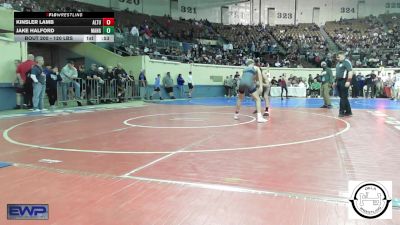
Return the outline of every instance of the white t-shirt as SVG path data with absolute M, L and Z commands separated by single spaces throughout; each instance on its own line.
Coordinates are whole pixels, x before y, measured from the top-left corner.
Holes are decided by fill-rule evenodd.
M 135 27 L 137 26 L 133 26 L 131 30 L 132 31 L 130 31 L 133 36 L 139 36 L 139 32 L 137 28 Z
M 188 75 L 188 83 L 194 84 L 193 83 L 193 79 L 192 75 Z
M 395 80 L 394 78 L 395 84 L 394 86 L 398 88 L 400 88 L 400 73 L 399 73 L 395 75 Z

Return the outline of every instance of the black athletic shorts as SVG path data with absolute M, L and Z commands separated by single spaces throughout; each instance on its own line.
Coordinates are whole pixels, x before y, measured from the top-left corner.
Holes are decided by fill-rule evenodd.
M 16 92 L 16 93 L 20 94 L 24 94 L 25 92 L 25 90 L 22 85 L 17 84 L 15 88 Z
M 173 87 L 165 87 L 166 92 L 169 93 L 173 92 Z
M 192 83 L 188 83 L 188 85 L 189 89 L 193 89 L 193 84 Z

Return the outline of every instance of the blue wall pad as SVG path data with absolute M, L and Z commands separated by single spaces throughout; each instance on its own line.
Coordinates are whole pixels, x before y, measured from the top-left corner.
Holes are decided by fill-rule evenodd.
M 2 168 L 7 167 L 13 165 L 10 163 L 4 162 L 0 162 L 0 168 Z
M 392 204 L 394 208 L 400 208 L 400 199 L 396 198 L 392 200 Z
M 15 87 L 12 86 L 12 84 L 4 83 L 0 83 L 0 94 L 1 98 L 0 105 L 0 110 L 2 110 L 13 109 L 16 105 L 16 98 Z

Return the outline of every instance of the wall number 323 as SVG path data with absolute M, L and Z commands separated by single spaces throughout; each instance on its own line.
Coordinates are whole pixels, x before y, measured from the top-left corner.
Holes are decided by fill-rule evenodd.
M 277 18 L 280 19 L 293 19 L 293 14 L 291 13 L 277 13 Z

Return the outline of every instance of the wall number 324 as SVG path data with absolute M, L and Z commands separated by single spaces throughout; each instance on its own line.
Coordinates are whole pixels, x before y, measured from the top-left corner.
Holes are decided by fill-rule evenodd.
M 355 8 L 348 8 L 342 7 L 341 9 L 341 13 L 355 13 Z

